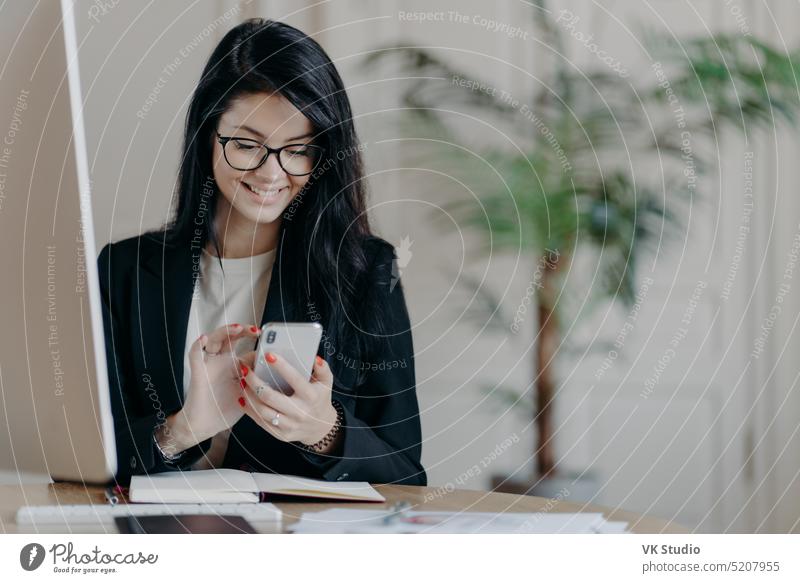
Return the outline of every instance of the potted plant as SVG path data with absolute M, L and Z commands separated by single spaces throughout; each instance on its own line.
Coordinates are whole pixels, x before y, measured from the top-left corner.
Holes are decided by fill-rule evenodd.
M 386 46 L 372 52 L 367 61 L 396 63 L 412 81 L 401 97 L 413 121 L 414 135 L 434 148 L 425 152 L 425 160 L 438 159 L 472 186 L 480 199 L 449 202 L 444 207 L 463 224 L 478 230 L 491 252 L 524 250 L 537 277 L 531 304 L 536 318 L 518 318 L 479 283 L 464 278 L 483 299 L 482 322 L 490 318 L 507 334 L 526 324 L 535 325 L 534 398 L 527 401 L 537 426 L 536 475 L 513 482 L 502 476 L 495 479 L 497 489 L 552 495 L 552 488 L 541 489 L 545 482 L 558 476 L 553 443 L 553 400 L 558 383 L 554 366 L 561 341 L 559 298 L 566 292 L 563 275 L 576 256 L 591 257 L 597 271 L 591 291 L 596 300 L 610 298 L 629 305 L 634 302 L 639 258 L 670 233 L 680 232 L 683 212 L 692 198 L 700 197 L 697 178 L 710 168 L 698 145 L 707 143 L 726 126 L 746 134 L 780 120 L 794 124 L 798 107 L 796 55 L 784 54 L 752 36 L 731 34 L 674 41 L 652 36 L 647 41 L 658 60 L 638 84 L 599 62 L 597 68 L 586 72 L 557 57 L 536 73 L 539 88 L 531 95 L 516 97 L 449 64 L 439 53 L 409 45 Z M 513 137 L 508 144 L 478 147 L 479 155 L 458 146 L 464 139 L 453 122 L 453 109 L 460 105 Z M 531 10 L 537 30 L 557 54 L 563 54 L 565 28 L 540 0 Z M 521 404 L 519 391 L 492 386 L 492 393 Z

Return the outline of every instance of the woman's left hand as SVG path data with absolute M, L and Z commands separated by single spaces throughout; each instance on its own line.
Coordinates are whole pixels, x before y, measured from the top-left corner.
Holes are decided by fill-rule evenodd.
M 242 386 L 244 395 L 240 402 L 245 412 L 249 416 L 265 430 L 278 439 L 287 442 L 298 441 L 307 445 L 312 445 L 323 439 L 333 427 L 337 418 L 337 413 L 331 402 L 333 380 L 333 375 L 326 361 L 317 355 L 314 363 L 311 380 L 305 379 L 301 373 L 279 355 L 269 352 L 265 356 L 267 364 L 289 383 L 294 390 L 293 394 L 289 396 L 278 390 L 273 389 L 269 384 L 257 377 L 253 369 L 255 353 L 250 353 L 244 357 L 241 370 L 243 381 Z

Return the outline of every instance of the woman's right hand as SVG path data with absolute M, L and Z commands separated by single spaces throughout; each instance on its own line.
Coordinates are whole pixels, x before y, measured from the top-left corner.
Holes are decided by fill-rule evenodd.
M 165 426 L 157 435 L 160 447 L 167 453 L 173 455 L 201 442 L 234 425 L 245 414 L 239 402 L 242 395 L 240 362 L 234 350 L 235 344 L 245 338 L 253 339 L 259 337 L 260 329 L 254 325 L 233 324 L 221 327 L 208 334 L 201 335 L 192 345 L 189 352 L 189 359 L 191 376 L 183 408 L 177 413 L 167 418 Z

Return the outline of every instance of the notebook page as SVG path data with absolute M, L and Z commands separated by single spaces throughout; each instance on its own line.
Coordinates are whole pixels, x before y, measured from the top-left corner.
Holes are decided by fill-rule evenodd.
M 312 479 L 296 476 L 262 473 L 253 473 L 253 478 L 259 491 L 268 493 L 338 499 L 382 502 L 386 499 L 380 494 L 367 482 L 332 482 Z

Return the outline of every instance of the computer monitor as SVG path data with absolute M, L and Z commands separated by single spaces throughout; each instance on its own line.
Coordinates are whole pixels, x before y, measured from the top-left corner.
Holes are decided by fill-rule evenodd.
M 3 5 L 0 31 L 0 249 L 0 468 L 6 475 L 45 474 L 55 479 L 99 483 L 108 481 L 116 473 L 116 453 L 108 383 L 89 179 L 72 1 L 53 2 L 11 2 Z

